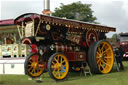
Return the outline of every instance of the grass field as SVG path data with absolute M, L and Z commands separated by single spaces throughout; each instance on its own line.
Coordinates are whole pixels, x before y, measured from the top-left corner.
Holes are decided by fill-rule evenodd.
M 39 83 L 38 83 L 34 80 L 28 80 L 28 76 L 20 75 L 0 75 L 0 85 L 128 85 L 128 61 L 123 62 L 124 64 L 125 70 L 120 72 L 116 72 L 116 70 L 115 65 L 113 71 L 111 73 L 107 74 L 102 74 L 90 76 L 86 76 L 86 78 L 83 74 L 83 76 L 80 76 L 80 73 L 69 73 L 68 77 L 63 81 L 59 82 L 57 82 L 50 78 L 51 77 L 47 74 L 49 73 L 46 73 L 41 76 L 43 80 L 43 82 Z

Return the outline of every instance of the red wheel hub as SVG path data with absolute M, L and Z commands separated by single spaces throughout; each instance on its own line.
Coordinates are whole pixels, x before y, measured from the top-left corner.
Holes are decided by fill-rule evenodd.
M 86 43 L 89 48 L 90 46 L 93 42 L 100 40 L 98 38 L 98 36 L 97 32 L 93 30 L 89 30 L 88 32 L 87 30 L 86 37 Z

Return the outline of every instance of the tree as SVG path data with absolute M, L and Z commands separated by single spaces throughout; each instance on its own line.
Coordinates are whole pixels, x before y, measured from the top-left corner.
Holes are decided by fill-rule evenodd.
M 65 5 L 62 3 L 61 2 L 61 6 L 59 8 L 55 8 L 54 12 L 55 10 L 55 12 L 52 13 L 52 16 L 62 17 L 61 18 L 65 17 L 69 19 L 71 19 L 83 21 L 87 22 L 96 23 L 96 22 L 94 21 L 98 19 L 94 16 L 93 17 L 93 12 L 90 7 L 91 7 L 91 4 L 83 4 L 79 1 L 80 2 L 76 2 L 71 4 Z
M 112 37 L 113 39 L 117 39 L 117 35 L 119 34 L 113 34 Z

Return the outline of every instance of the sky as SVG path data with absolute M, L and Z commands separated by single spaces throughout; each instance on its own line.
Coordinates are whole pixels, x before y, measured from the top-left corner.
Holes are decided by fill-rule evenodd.
M 81 1 L 82 3 L 91 4 L 92 4 L 92 7 L 91 7 L 94 12 L 93 15 L 97 17 L 97 22 L 101 23 L 103 25 L 114 27 L 117 29 L 116 33 L 124 32 L 128 32 L 127 30 L 128 28 L 127 24 L 128 22 L 128 1 L 126 0 L 51 0 L 50 3 L 50 10 L 53 12 L 55 8 L 60 6 L 60 3 L 64 3 L 66 5 L 74 2 Z M 7 19 L 14 19 L 22 14 L 26 13 L 30 13 L 30 12 L 34 13 L 38 13 L 41 14 L 43 9 L 44 9 L 44 0 L 0 0 L 0 20 Z M 110 37 L 116 32 L 111 32 L 106 35 L 109 37 Z

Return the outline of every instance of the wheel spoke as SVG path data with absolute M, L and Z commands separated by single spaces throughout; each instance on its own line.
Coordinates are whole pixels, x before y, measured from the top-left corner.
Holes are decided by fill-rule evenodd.
M 32 63 L 31 59 L 30 61 L 29 59 L 28 63 Z
M 66 65 L 62 65 L 62 67 L 66 67 Z
M 105 45 L 105 44 L 104 42 L 101 49 L 101 50 L 103 54 L 103 49 Z
M 32 65 L 27 65 L 30 67 Z
M 104 57 L 104 59 L 111 59 L 113 57 Z
M 54 74 L 56 69 L 53 69 L 52 73 Z
M 58 71 L 57 69 L 55 76 L 57 77 Z
M 98 66 L 101 71 L 100 65 L 101 67 L 101 62 L 100 60 Z
M 110 65 L 103 60 L 102 59 L 102 63 L 110 67 Z
M 60 72 L 60 76 L 64 75 L 63 74 L 62 69 Z
M 99 59 L 101 57 L 96 57 L 96 59 Z
M 102 64 L 101 64 L 100 67 L 101 65 L 103 72 L 105 68 Z
M 100 53 L 98 52 L 95 53 L 99 55 L 97 56 L 100 56 Z
M 97 61 L 97 65 L 100 61 L 100 60 L 99 58 Z
M 35 68 L 33 72 L 36 73 L 36 69 Z
M 63 61 L 61 56 L 61 62 L 60 62 L 62 65 L 62 61 Z
M 57 62 L 55 63 L 59 63 L 57 59 L 55 57 L 54 60 Z
M 100 61 L 99 65 L 98 65 L 100 70 L 102 71 L 103 70 L 104 72 L 104 66 L 102 65 L 102 61 Z M 101 70 L 101 68 L 102 68 L 102 69 Z
M 110 48 L 107 48 L 103 53 L 103 54 L 110 50 Z
M 56 63 L 55 65 L 52 65 L 51 68 L 56 69 L 57 67 Z
M 107 62 L 107 59 L 105 58 L 104 57 L 104 61 Z
M 62 64 L 65 62 L 63 59 Z
M 29 73 L 30 71 L 33 67 L 30 67 L 28 70 Z
M 100 56 L 96 56 L 96 59 L 100 59 Z
M 60 78 L 60 73 L 58 68 L 58 75 Z
M 61 56 L 57 56 L 57 60 L 59 61 L 59 57 Z
M 56 64 L 56 63 L 52 61 L 52 64 Z
M 101 70 L 104 68 L 101 69 L 102 65 L 101 63 L 103 62 L 100 61 L 99 65 L 98 65 L 100 70 Z
M 35 69 L 33 68 L 31 72 L 33 73 Z
M 98 51 L 100 55 L 102 53 L 100 47 L 101 46 L 98 46 Z
M 36 68 L 38 74 L 40 71 L 39 67 Z

